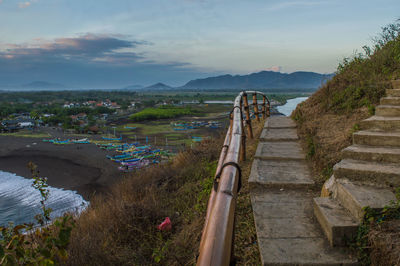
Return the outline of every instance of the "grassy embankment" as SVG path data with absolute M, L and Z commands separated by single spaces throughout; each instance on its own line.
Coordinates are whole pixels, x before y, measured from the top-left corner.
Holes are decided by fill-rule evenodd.
M 193 265 L 196 260 L 209 195 L 212 186 L 218 158 L 223 138 L 204 141 L 192 149 L 180 153 L 169 163 L 138 171 L 114 186 L 108 195 L 98 195 L 93 198 L 89 209 L 78 218 L 76 228 L 73 230 L 69 253 L 69 263 L 75 265 L 149 265 L 158 263 L 162 265 Z M 247 182 L 244 182 L 242 189 L 237 200 L 237 213 L 235 241 L 235 252 L 239 264 L 259 264 L 259 256 Z M 253 140 L 248 140 L 248 160 L 242 163 L 243 173 L 245 177 L 249 175 L 251 163 L 257 144 L 257 137 Z M 172 224 L 172 231 L 160 232 L 156 227 L 166 217 L 170 217 Z M 262 126 L 261 122 L 255 129 L 256 136 L 260 133 Z
M 345 147 L 351 144 L 352 133 L 358 129 L 358 122 L 374 114 L 375 110 L 374 106 L 378 104 L 380 99 L 385 94 L 385 89 L 390 88 L 390 80 L 400 77 L 400 23 L 385 27 L 382 34 L 376 41 L 373 49 L 364 46 L 365 53 L 359 53 L 350 58 L 346 58 L 338 67 L 336 74 L 329 82 L 312 95 L 309 99 L 298 106 L 292 116 L 297 122 L 299 126 L 299 132 L 305 142 L 309 158 L 313 160 L 315 170 L 323 181 L 331 176 L 332 166 L 340 160 L 340 151 Z
M 307 101 L 300 104 L 292 115 L 298 126 L 298 132 L 302 140 L 308 156 L 313 165 L 314 171 L 321 184 L 332 175 L 332 166 L 341 159 L 340 151 L 351 144 L 352 133 L 359 129 L 358 122 L 374 114 L 376 105 L 385 93 L 385 89 L 390 88 L 390 79 L 400 79 L 400 23 L 398 22 L 385 27 L 379 37 L 375 39 L 375 45 L 372 49 L 365 46 L 363 54 L 359 53 L 350 58 L 346 58 L 338 67 L 335 77 L 310 97 Z M 392 242 L 380 242 L 381 247 L 391 248 L 394 240 L 397 239 L 397 252 L 400 248 L 400 231 L 386 237 Z M 376 251 L 376 242 L 371 237 L 368 241 L 358 238 L 364 242 L 362 249 L 364 251 L 369 249 L 371 244 Z M 388 263 L 390 256 L 383 256 L 382 249 L 373 256 L 382 259 Z M 380 235 L 380 226 L 377 226 L 369 235 Z M 359 236 L 368 234 L 368 229 Z M 396 248 L 391 253 L 396 252 Z M 397 228 L 400 227 L 398 222 Z

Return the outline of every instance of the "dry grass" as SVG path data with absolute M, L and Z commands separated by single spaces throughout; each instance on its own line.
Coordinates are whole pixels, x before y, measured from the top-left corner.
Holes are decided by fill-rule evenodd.
M 191 150 L 185 151 L 177 155 L 171 163 L 142 170 L 123 180 L 114 186 L 108 195 L 98 195 L 94 197 L 88 210 L 83 213 L 77 220 L 77 225 L 72 234 L 68 265 L 194 265 L 198 256 L 199 244 L 209 195 L 216 168 L 217 160 L 222 144 L 222 138 L 217 140 L 205 141 Z M 257 146 L 257 137 L 260 133 L 262 128 L 262 122 L 255 126 L 254 130 L 256 138 L 252 140 L 248 139 L 247 152 L 248 160 L 241 163 L 244 177 L 242 189 L 238 197 L 235 242 L 235 254 L 239 265 L 255 265 L 260 263 L 254 223 L 247 180 L 250 172 L 251 163 Z M 172 222 L 172 230 L 168 232 L 161 232 L 156 228 L 168 215 Z
M 171 163 L 150 168 L 136 173 L 114 186 L 108 195 L 99 195 L 92 200 L 90 208 L 77 219 L 77 227 L 73 230 L 71 243 L 69 264 L 74 265 L 147 265 L 156 264 L 157 260 L 162 265 L 192 265 L 195 261 L 205 214 L 205 209 L 216 165 L 216 157 L 219 153 L 222 141 L 216 140 L 201 143 L 193 149 L 180 153 Z M 156 228 L 168 215 L 172 222 L 172 232 L 161 232 Z
M 316 106 L 312 104 L 312 97 L 296 109 L 294 116 L 298 124 L 298 133 L 304 150 L 307 151 L 307 155 L 313 168 L 314 175 L 317 179 L 316 181 L 321 185 L 332 173 L 332 166 L 341 160 L 341 150 L 351 144 L 352 140 L 352 133 L 357 130 L 358 125 L 360 121 L 370 116 L 366 107 L 357 109 L 350 113 L 342 114 L 324 113 Z
M 369 233 L 369 239 L 371 247 L 371 252 L 370 256 L 372 265 L 382 266 L 391 265 L 400 265 L 400 220 L 393 220 L 379 225 L 372 229 Z

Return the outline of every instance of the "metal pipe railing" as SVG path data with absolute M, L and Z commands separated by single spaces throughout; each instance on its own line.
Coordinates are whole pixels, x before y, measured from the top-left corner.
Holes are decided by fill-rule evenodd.
M 263 96 L 262 111 L 263 119 L 269 115 L 270 102 L 266 95 L 257 91 L 243 91 L 235 98 L 233 110 L 230 115 L 230 124 L 219 159 L 215 176 L 214 186 L 211 192 L 208 204 L 205 222 L 200 245 L 200 253 L 197 261 L 197 265 L 229 265 L 233 256 L 234 222 L 235 218 L 236 198 L 241 185 L 241 171 L 239 165 L 239 159 L 246 160 L 246 135 L 244 129 L 244 124 L 243 109 L 245 113 L 245 121 L 249 137 L 253 139 L 253 133 L 252 129 L 247 94 L 253 94 L 253 99 L 254 113 L 257 121 L 260 121 L 257 95 Z

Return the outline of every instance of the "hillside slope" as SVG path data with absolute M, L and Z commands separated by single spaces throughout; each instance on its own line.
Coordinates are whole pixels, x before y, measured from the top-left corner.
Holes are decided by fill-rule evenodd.
M 306 101 L 299 105 L 292 115 L 299 125 L 299 133 L 304 141 L 304 145 L 313 164 L 315 172 L 320 178 L 321 182 L 330 177 L 332 170 L 332 166 L 340 160 L 340 151 L 345 147 L 351 144 L 351 134 L 358 129 L 358 122 L 374 114 L 375 106 L 384 94 L 386 89 L 390 87 L 390 80 L 400 78 L 400 22 L 383 27 L 381 34 L 375 40 L 375 46 L 371 48 L 364 46 L 364 53 L 358 53 L 349 58 L 344 59 L 338 67 L 336 75 Z

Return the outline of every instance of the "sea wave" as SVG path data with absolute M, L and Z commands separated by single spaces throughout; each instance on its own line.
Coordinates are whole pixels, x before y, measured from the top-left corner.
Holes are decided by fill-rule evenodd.
M 28 179 L 23 177 L 17 176 L 16 174 L 0 171 L 0 225 L 7 225 L 9 221 L 17 224 L 34 222 L 34 216 L 41 212 L 40 196 L 40 192 L 32 187 L 32 179 Z M 74 212 L 79 213 L 88 206 L 88 202 L 83 199 L 81 195 L 74 191 L 51 187 L 49 185 L 49 197 L 46 203 L 46 206 L 52 209 L 52 218 L 61 216 L 67 212 Z

